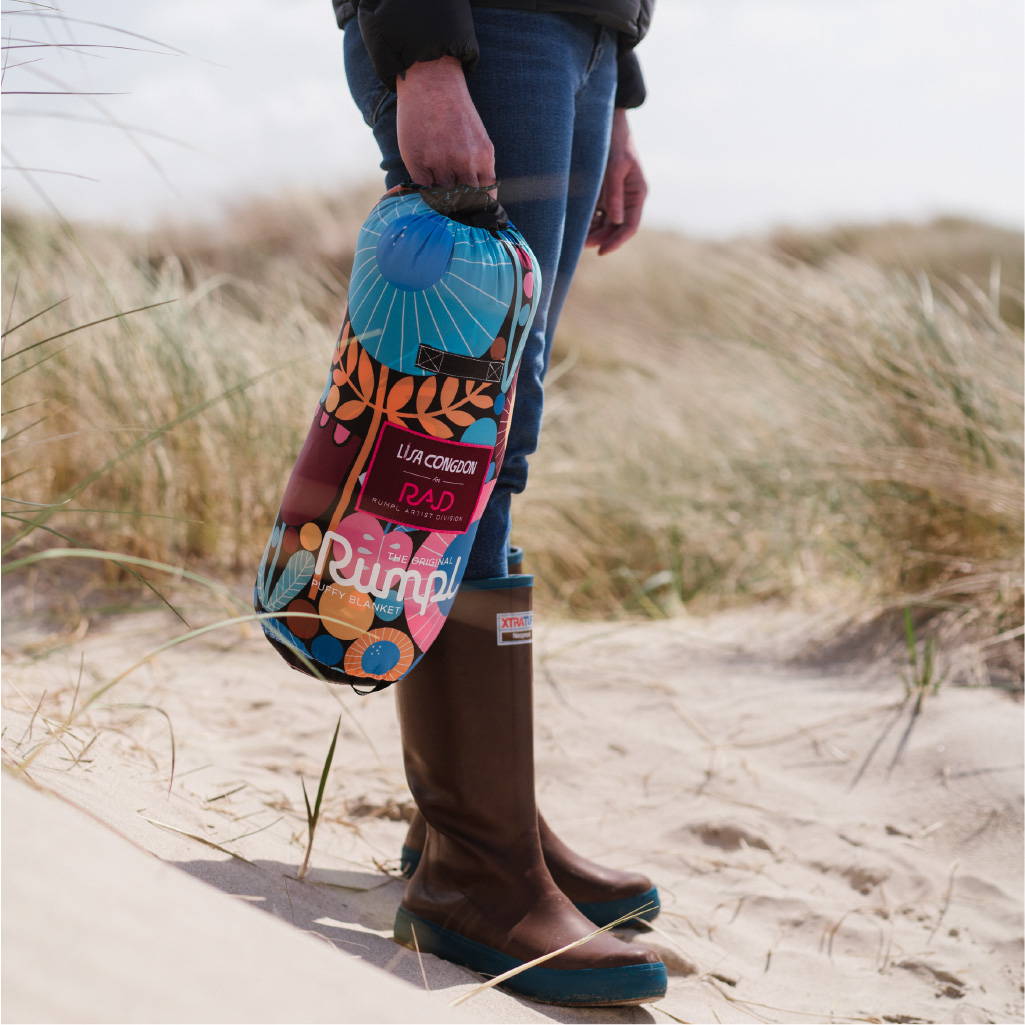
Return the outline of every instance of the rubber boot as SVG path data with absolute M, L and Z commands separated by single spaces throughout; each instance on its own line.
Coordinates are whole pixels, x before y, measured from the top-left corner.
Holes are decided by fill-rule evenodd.
M 539 833 L 545 862 L 555 882 L 585 916 L 597 926 L 604 926 L 641 907 L 646 909 L 620 925 L 628 928 L 638 920 L 651 921 L 660 913 L 660 901 L 658 890 L 644 874 L 608 868 L 583 857 L 575 852 L 556 835 L 539 812 Z M 426 824 L 420 812 L 415 812 L 401 849 L 400 868 L 403 876 L 411 877 L 420 859 L 426 835 Z
M 554 882 L 543 857 L 534 792 L 533 717 L 529 643 L 517 643 L 532 617 L 530 576 L 463 582 L 442 633 L 459 657 L 446 660 L 445 672 L 427 671 L 428 659 L 395 686 L 407 781 L 427 826 L 423 852 L 395 918 L 395 940 L 407 947 L 431 953 L 493 977 L 590 935 L 595 928 Z M 654 953 L 605 932 L 504 982 L 505 988 L 541 1002 L 582 1006 L 637 1004 L 659 999 L 666 991 L 667 971 Z
M 604 926 L 641 907 L 648 909 L 635 917 L 651 922 L 658 914 L 660 909 L 659 894 L 651 880 L 643 874 L 610 869 L 580 856 L 565 844 L 550 828 L 543 816 L 539 814 L 539 829 L 545 861 L 557 885 L 595 925 Z M 400 864 L 403 875 L 410 877 L 419 861 L 426 836 L 426 824 L 420 812 L 415 812 L 401 849 Z M 429 668 L 433 673 L 445 673 L 447 666 L 462 655 L 450 640 L 447 631 L 443 630 L 431 650 Z M 521 574 L 524 549 L 513 545 L 508 552 L 509 575 L 513 576 Z

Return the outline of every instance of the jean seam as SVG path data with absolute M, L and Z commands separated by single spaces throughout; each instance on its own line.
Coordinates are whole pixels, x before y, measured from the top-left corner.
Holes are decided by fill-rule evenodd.
M 595 24 L 595 36 L 588 62 L 585 68 L 580 85 L 576 91 L 577 96 L 586 85 L 592 73 L 599 63 L 604 51 L 606 40 L 606 30 L 601 24 Z
M 373 107 L 369 124 L 372 129 L 375 126 L 381 115 L 385 103 L 391 94 L 391 90 L 384 88 Z

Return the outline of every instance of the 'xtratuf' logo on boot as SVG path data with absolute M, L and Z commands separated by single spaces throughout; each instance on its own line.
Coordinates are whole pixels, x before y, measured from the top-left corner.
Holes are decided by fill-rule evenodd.
M 528 611 L 509 613 L 497 613 L 497 645 L 523 644 L 531 643 L 532 635 L 533 611 Z

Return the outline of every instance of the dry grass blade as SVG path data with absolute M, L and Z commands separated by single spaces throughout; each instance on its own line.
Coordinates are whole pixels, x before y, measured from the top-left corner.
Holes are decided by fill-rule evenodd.
M 186 617 L 177 607 L 155 584 L 129 565 L 122 563 L 124 569 L 141 584 L 150 591 L 187 627 L 191 625 Z M 60 538 L 70 544 L 78 544 L 74 537 L 45 525 L 37 528 L 49 534 Z M 30 522 L 27 518 L 3 511 L 0 516 L 22 522 Z
M 689 1022 L 689 1021 L 678 1017 L 660 1006 L 656 1004 L 651 1005 L 652 1009 L 657 1011 L 680 1025 L 694 1025 L 694 1023 Z
M 145 816 L 140 816 L 146 821 L 158 827 L 186 837 L 243 862 L 252 866 L 253 862 L 221 845 L 202 836 L 180 828 Z
M 111 708 L 132 708 L 153 711 L 163 716 L 167 724 L 170 741 L 170 769 L 168 781 L 168 793 L 171 792 L 175 776 L 176 760 L 176 745 L 173 725 L 169 715 L 164 709 L 154 705 L 143 703 L 126 702 L 113 704 L 104 707 Z
M 602 927 L 596 929 L 586 935 L 559 948 L 516 967 L 489 980 L 450 1002 L 449 1006 L 455 1007 L 477 995 L 514 977 L 536 966 L 588 942 L 597 936 L 635 918 L 639 915 L 655 906 L 654 901 L 650 901 Z
M 270 368 L 247 379 L 193 406 L 147 433 L 106 461 L 100 467 L 88 474 L 66 492 L 60 501 L 67 501 L 112 470 L 113 467 L 179 425 L 193 419 L 205 410 L 215 405 L 230 396 L 244 391 L 277 368 Z M 3 553 L 9 551 L 32 532 L 31 527 L 20 532 L 2 547 Z M 53 512 L 48 509 L 41 514 L 41 519 L 34 520 L 32 526 L 42 525 Z
M 6 337 L 39 317 L 68 301 L 69 297 L 65 296 L 46 307 L 29 316 L 15 325 L 5 328 L 0 338 L 6 339 Z
M 302 790 L 307 815 L 308 839 L 303 861 L 296 876 L 300 881 L 304 879 L 308 871 L 317 826 L 319 819 L 324 792 L 334 755 L 340 728 L 341 716 L 339 716 L 321 773 L 315 802 L 312 809 L 304 782 L 301 777 Z
M 156 308 L 177 301 L 174 299 L 170 299 L 148 304 L 140 307 L 119 312 L 112 315 L 81 324 L 31 343 L 12 353 L 3 356 L 2 361 L 13 358 L 49 342 L 97 325 L 128 316 L 134 313 Z
M 430 991 L 422 956 L 419 946 L 418 940 L 415 929 L 415 925 L 411 923 L 410 929 L 414 944 L 415 952 L 418 960 L 418 964 L 425 990 Z

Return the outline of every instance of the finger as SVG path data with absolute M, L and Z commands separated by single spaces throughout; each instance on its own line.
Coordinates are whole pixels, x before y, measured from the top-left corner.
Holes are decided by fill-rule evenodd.
M 433 174 L 429 168 L 411 161 L 406 160 L 405 163 L 410 176 L 410 180 L 420 185 L 427 187 L 433 184 Z
M 606 177 L 606 186 L 603 190 L 606 194 L 604 206 L 607 213 L 607 220 L 614 224 L 621 224 L 625 218 L 625 173 L 616 168 L 610 168 L 609 172 Z
M 457 180 L 457 176 L 450 163 L 439 161 L 436 166 L 429 166 L 428 170 L 431 180 L 431 184 L 446 187 L 450 187 L 455 184 Z
M 610 253 L 621 247 L 627 241 L 636 234 L 640 224 L 643 207 L 647 191 L 643 183 L 639 187 L 631 188 L 626 197 L 623 223 L 618 225 L 612 225 L 612 230 L 603 235 L 600 244 L 599 255 Z
M 598 255 L 606 255 L 613 252 L 622 246 L 632 235 L 636 233 L 636 228 L 625 224 L 613 225 L 609 233 L 603 238 L 598 250 Z

